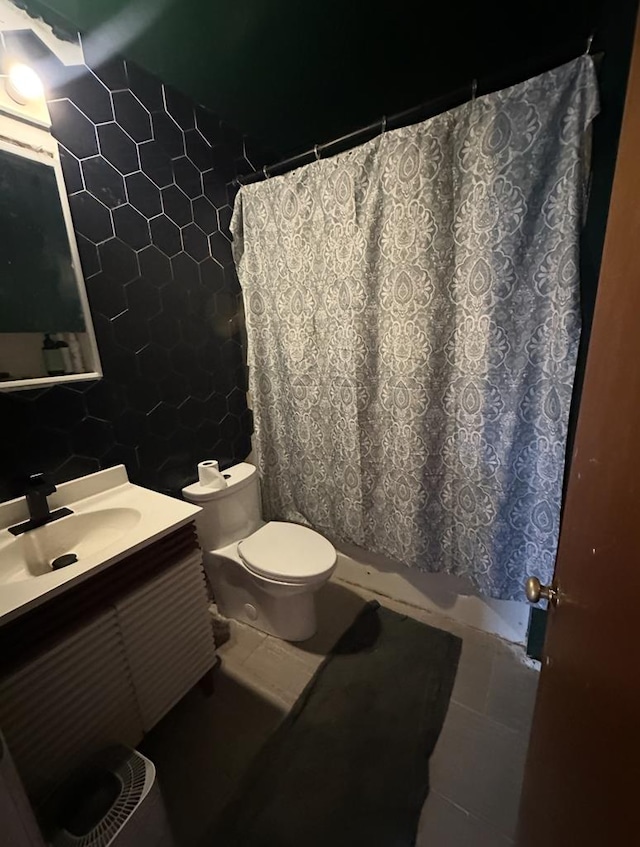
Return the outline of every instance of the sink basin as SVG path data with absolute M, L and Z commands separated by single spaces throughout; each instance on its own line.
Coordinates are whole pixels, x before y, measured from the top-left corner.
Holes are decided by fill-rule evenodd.
M 105 508 L 86 513 L 73 514 L 16 537 L 0 545 L 0 585 L 41 576 L 52 572 L 51 562 L 66 553 L 75 553 L 80 564 L 89 556 L 93 556 L 111 545 L 127 534 L 141 520 L 141 512 L 132 508 Z
M 0 503 L 0 626 L 40 604 L 100 572 L 193 520 L 201 509 L 185 502 L 136 485 L 129 481 L 125 466 L 119 465 L 59 485 L 47 501 L 51 510 L 67 506 L 73 513 L 51 523 L 17 536 L 10 534 L 9 528 L 28 519 L 27 505 L 24 497 Z M 76 560 L 69 556 L 69 563 L 53 570 L 52 561 L 69 554 L 75 554 Z

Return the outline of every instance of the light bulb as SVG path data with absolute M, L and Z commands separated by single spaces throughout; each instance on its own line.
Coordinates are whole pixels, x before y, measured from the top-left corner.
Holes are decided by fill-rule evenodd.
M 30 67 L 22 63 L 14 63 L 9 69 L 7 83 L 7 90 L 11 97 L 18 102 L 23 104 L 29 101 L 35 100 L 43 97 L 44 92 L 42 83 L 37 73 Z

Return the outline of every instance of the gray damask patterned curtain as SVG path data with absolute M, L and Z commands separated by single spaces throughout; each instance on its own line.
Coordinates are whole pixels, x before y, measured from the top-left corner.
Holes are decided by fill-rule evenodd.
M 597 88 L 591 59 L 584 57 L 524 83 L 482 98 L 422 123 L 388 133 L 348 152 L 240 190 L 233 217 L 234 253 L 245 300 L 257 454 L 267 517 L 300 522 L 416 567 L 465 577 L 489 597 L 521 600 L 525 574 L 551 577 L 557 540 L 567 422 L 579 333 L 578 248 L 583 203 L 585 130 L 597 111 Z

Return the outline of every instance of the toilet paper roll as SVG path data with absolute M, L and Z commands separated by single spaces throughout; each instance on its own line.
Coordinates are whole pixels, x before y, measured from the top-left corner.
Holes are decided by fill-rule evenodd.
M 205 460 L 198 463 L 198 476 L 200 484 L 207 487 L 216 489 L 225 488 L 227 484 L 219 469 L 218 461 L 214 460 Z

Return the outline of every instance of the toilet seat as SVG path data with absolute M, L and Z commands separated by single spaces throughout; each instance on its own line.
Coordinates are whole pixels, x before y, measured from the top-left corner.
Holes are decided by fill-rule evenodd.
M 238 553 L 247 570 L 258 576 L 290 584 L 307 584 L 326 579 L 335 566 L 337 557 L 335 549 L 331 543 L 313 530 L 296 524 L 272 521 L 262 527 L 238 544 Z

